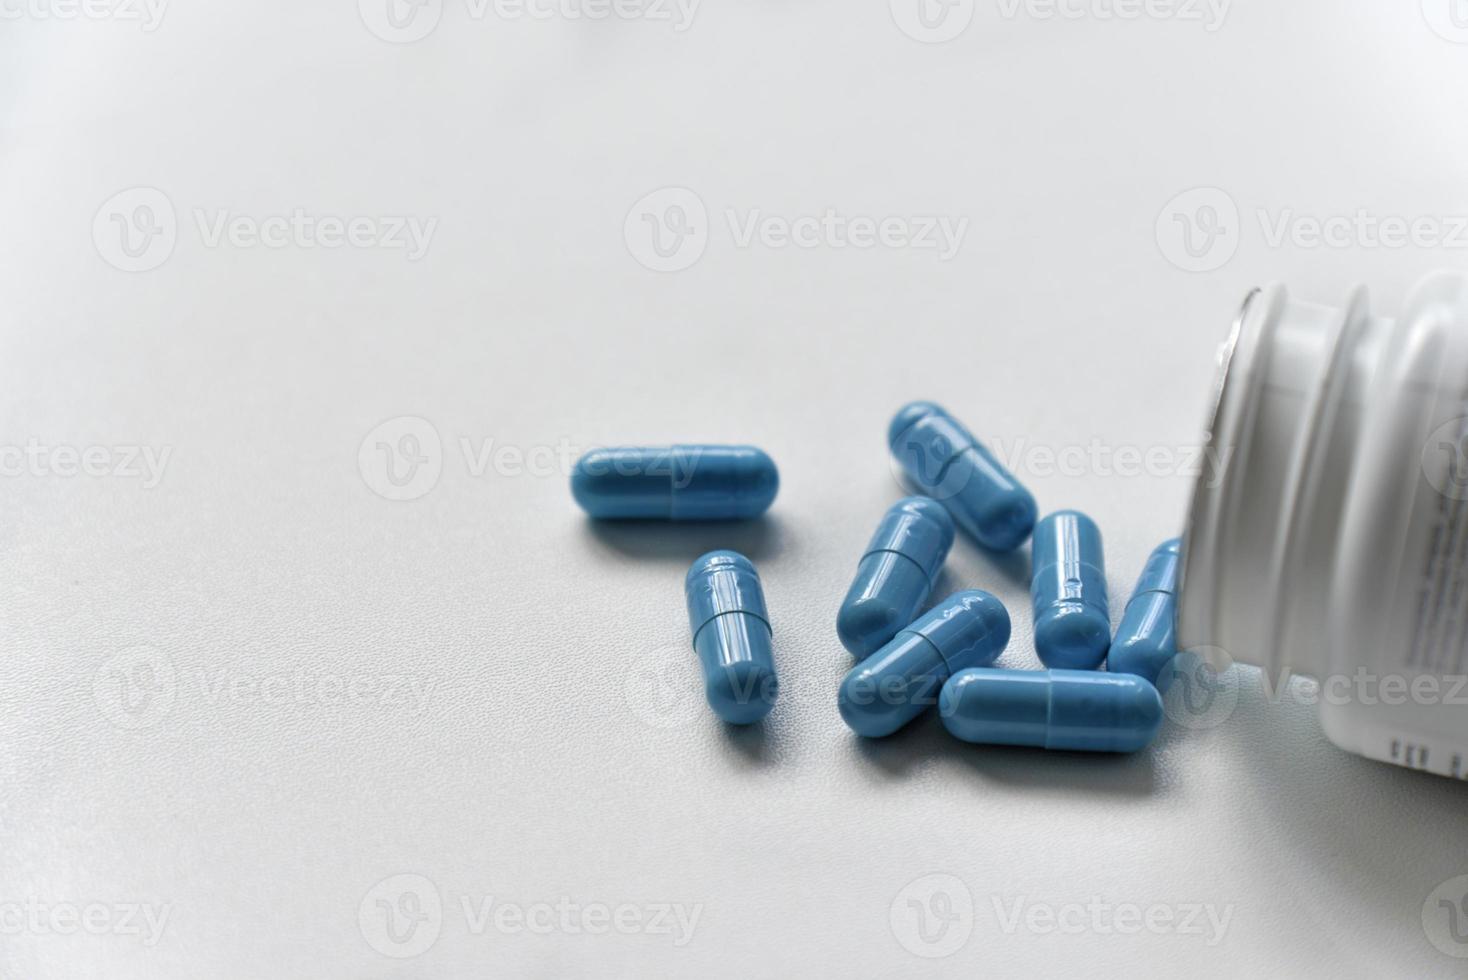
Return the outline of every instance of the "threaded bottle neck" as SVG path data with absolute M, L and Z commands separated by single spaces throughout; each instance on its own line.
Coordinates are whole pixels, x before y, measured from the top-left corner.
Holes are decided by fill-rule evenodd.
M 1221 354 L 1217 401 L 1207 437 L 1217 465 L 1200 476 L 1190 511 L 1179 611 L 1179 639 L 1181 647 L 1263 667 L 1278 677 L 1294 672 L 1319 676 L 1327 671 L 1331 577 L 1338 528 L 1359 432 L 1360 410 L 1375 362 L 1375 344 L 1382 322 L 1370 319 L 1364 294 L 1359 291 L 1341 308 L 1298 302 L 1281 286 L 1251 293 Z

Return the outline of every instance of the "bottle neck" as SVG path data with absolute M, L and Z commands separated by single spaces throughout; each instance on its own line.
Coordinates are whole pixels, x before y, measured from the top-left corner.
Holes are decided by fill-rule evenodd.
M 1214 464 L 1199 476 L 1190 510 L 1180 591 L 1179 647 L 1207 654 L 1216 662 L 1238 661 L 1263 667 L 1278 678 L 1294 672 L 1322 677 L 1328 670 L 1331 583 L 1339 525 L 1360 433 L 1360 421 L 1381 338 L 1391 324 L 1369 316 L 1364 292 L 1357 291 L 1342 308 L 1298 302 L 1280 285 L 1250 294 L 1221 353 L 1217 398 L 1207 438 Z

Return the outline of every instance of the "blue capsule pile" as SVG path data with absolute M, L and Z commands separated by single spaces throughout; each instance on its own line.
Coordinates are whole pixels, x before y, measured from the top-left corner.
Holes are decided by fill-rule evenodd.
M 893 734 L 935 704 L 949 733 L 966 742 L 1129 753 L 1149 745 L 1162 723 L 1163 705 L 1155 684 L 1177 652 L 1174 621 L 1180 545 L 1176 538 L 1160 545 L 1150 557 L 1112 637 L 1101 532 L 1087 515 L 1068 509 L 1040 518 L 1033 495 L 958 421 L 934 402 L 914 402 L 898 410 L 888 430 L 889 449 L 917 495 L 899 500 L 880 518 L 836 618 L 837 637 L 858 662 L 843 679 L 836 699 L 842 719 L 859 736 L 875 738 Z M 676 446 L 595 450 L 580 458 L 572 475 L 572 495 L 587 513 L 598 519 L 720 520 L 756 518 L 772 504 L 779 486 L 778 470 L 768 455 L 751 446 Z M 717 716 L 732 724 L 752 724 L 770 712 L 778 694 L 770 625 L 758 572 L 746 556 L 720 549 L 695 560 L 684 582 L 693 647 L 703 670 L 707 700 Z M 1011 552 L 1032 538 L 1031 592 L 1035 651 L 1046 670 L 1012 670 L 992 667 L 1011 637 L 1010 615 L 998 598 L 981 590 L 960 590 L 923 611 L 959 529 L 990 553 Z

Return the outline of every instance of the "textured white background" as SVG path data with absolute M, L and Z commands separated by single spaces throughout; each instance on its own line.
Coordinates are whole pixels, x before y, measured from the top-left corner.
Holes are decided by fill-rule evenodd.
M 529 18 L 432 0 L 395 40 L 382 2 L 173 4 L 148 31 L 123 8 L 66 20 L 64 0 L 14 0 L 0 40 L 0 445 L 169 451 L 157 486 L 123 472 L 66 476 L 8 454 L 0 493 L 0 973 L 8 977 L 900 976 L 925 967 L 949 976 L 1455 975 L 1464 966 L 1428 941 L 1437 886 L 1468 871 L 1464 787 L 1356 759 L 1324 743 L 1311 706 L 1268 703 L 1251 672 L 1210 727 L 1171 724 L 1151 751 L 1121 760 L 961 746 L 930 718 L 883 744 L 861 744 L 840 725 L 833 690 L 850 661 L 834 637 L 833 616 L 875 518 L 899 494 L 882 445 L 887 418 L 908 398 L 939 399 L 1017 464 L 1045 508 L 1085 508 L 1104 527 L 1114 616 L 1150 548 L 1179 529 L 1191 480 L 1166 461 L 1137 476 L 1100 464 L 1051 473 L 1034 450 L 1186 449 L 1198 439 L 1215 345 L 1250 285 L 1281 278 L 1305 296 L 1334 302 L 1363 280 L 1388 314 L 1422 271 L 1465 265 L 1465 242 L 1395 248 L 1270 242 L 1272 223 L 1290 215 L 1444 216 L 1468 212 L 1468 30 L 1452 30 L 1448 3 L 1236 0 L 1221 25 L 1177 18 L 1105 19 L 1101 0 L 1048 20 L 1040 6 L 958 0 L 937 45 L 908 36 L 915 8 L 895 0 L 704 3 L 691 20 Z M 474 468 L 462 444 L 567 453 L 604 442 L 754 441 L 780 461 L 784 489 L 767 519 L 744 527 L 594 528 L 572 507 L 561 462 L 537 475 Z M 742 549 L 759 563 L 775 628 L 784 699 L 760 729 L 726 730 L 702 706 L 680 588 L 687 562 L 716 545 Z M 740 247 L 730 221 L 824 213 L 967 220 L 956 256 L 915 248 Z M 208 242 L 220 216 L 255 222 L 299 208 L 311 216 L 438 219 L 427 250 Z M 476 923 L 484 902 L 699 907 L 693 935 L 534 933 Z M 1005 924 L 1011 910 L 1093 904 L 1228 914 L 1225 935 L 1109 933 L 1105 911 L 1070 918 L 1073 933 Z M 999 565 L 959 542 L 944 586 L 993 589 L 1016 615 L 1006 666 L 1032 665 L 1023 556 Z M 419 498 L 390 502 L 378 439 L 401 446 L 405 415 L 428 420 Z M 655 272 L 645 216 L 676 225 L 664 187 L 687 188 L 704 210 L 666 272 Z M 128 904 L 168 914 L 161 936 L 136 935 L 120 917 Z M 97 936 L 26 908 L 94 910 Z M 383 906 L 410 911 L 417 896 L 417 931 L 386 934 Z M 121 251 L 122 222 L 133 221 L 135 261 Z

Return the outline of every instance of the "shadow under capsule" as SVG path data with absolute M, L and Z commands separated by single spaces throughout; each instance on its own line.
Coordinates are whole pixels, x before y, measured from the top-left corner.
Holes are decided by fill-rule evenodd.
M 730 549 L 740 553 L 757 563 L 779 551 L 789 536 L 780 519 L 767 514 L 748 521 L 675 522 L 656 520 L 610 520 L 586 519 L 586 525 L 590 534 L 603 545 L 626 556 L 640 560 L 661 559 L 686 563 L 707 552 L 717 549 Z
M 958 744 L 955 756 L 977 774 L 990 781 L 1026 788 L 1064 789 L 1111 796 L 1142 797 L 1154 794 L 1159 788 L 1156 754 L 1150 747 L 1134 753 L 1115 753 L 1050 750 L 1032 747 L 972 744 L 953 739 Z
M 945 564 L 934 580 L 932 588 L 927 598 L 923 604 L 924 611 L 933 603 L 963 588 L 960 578 Z
M 892 779 L 902 779 L 936 759 L 953 759 L 963 764 L 962 772 L 981 785 L 998 782 L 1020 788 L 1059 789 L 1112 796 L 1143 797 L 1158 791 L 1157 764 L 1151 748 L 1129 754 L 1059 751 L 1017 746 L 971 744 L 951 736 L 944 727 L 936 710 L 930 710 L 900 731 L 882 740 L 853 736 L 859 756 Z
M 1012 585 L 1028 590 L 1032 577 L 1031 557 L 1028 546 L 1023 546 L 1007 552 L 990 549 L 981 545 L 969 538 L 965 538 L 970 547 L 977 552 Z
M 722 743 L 725 753 L 749 768 L 768 768 L 776 762 L 777 749 L 772 743 L 775 737 L 769 729 L 769 718 L 747 725 L 735 725 L 727 723 L 719 723 L 722 730 Z

